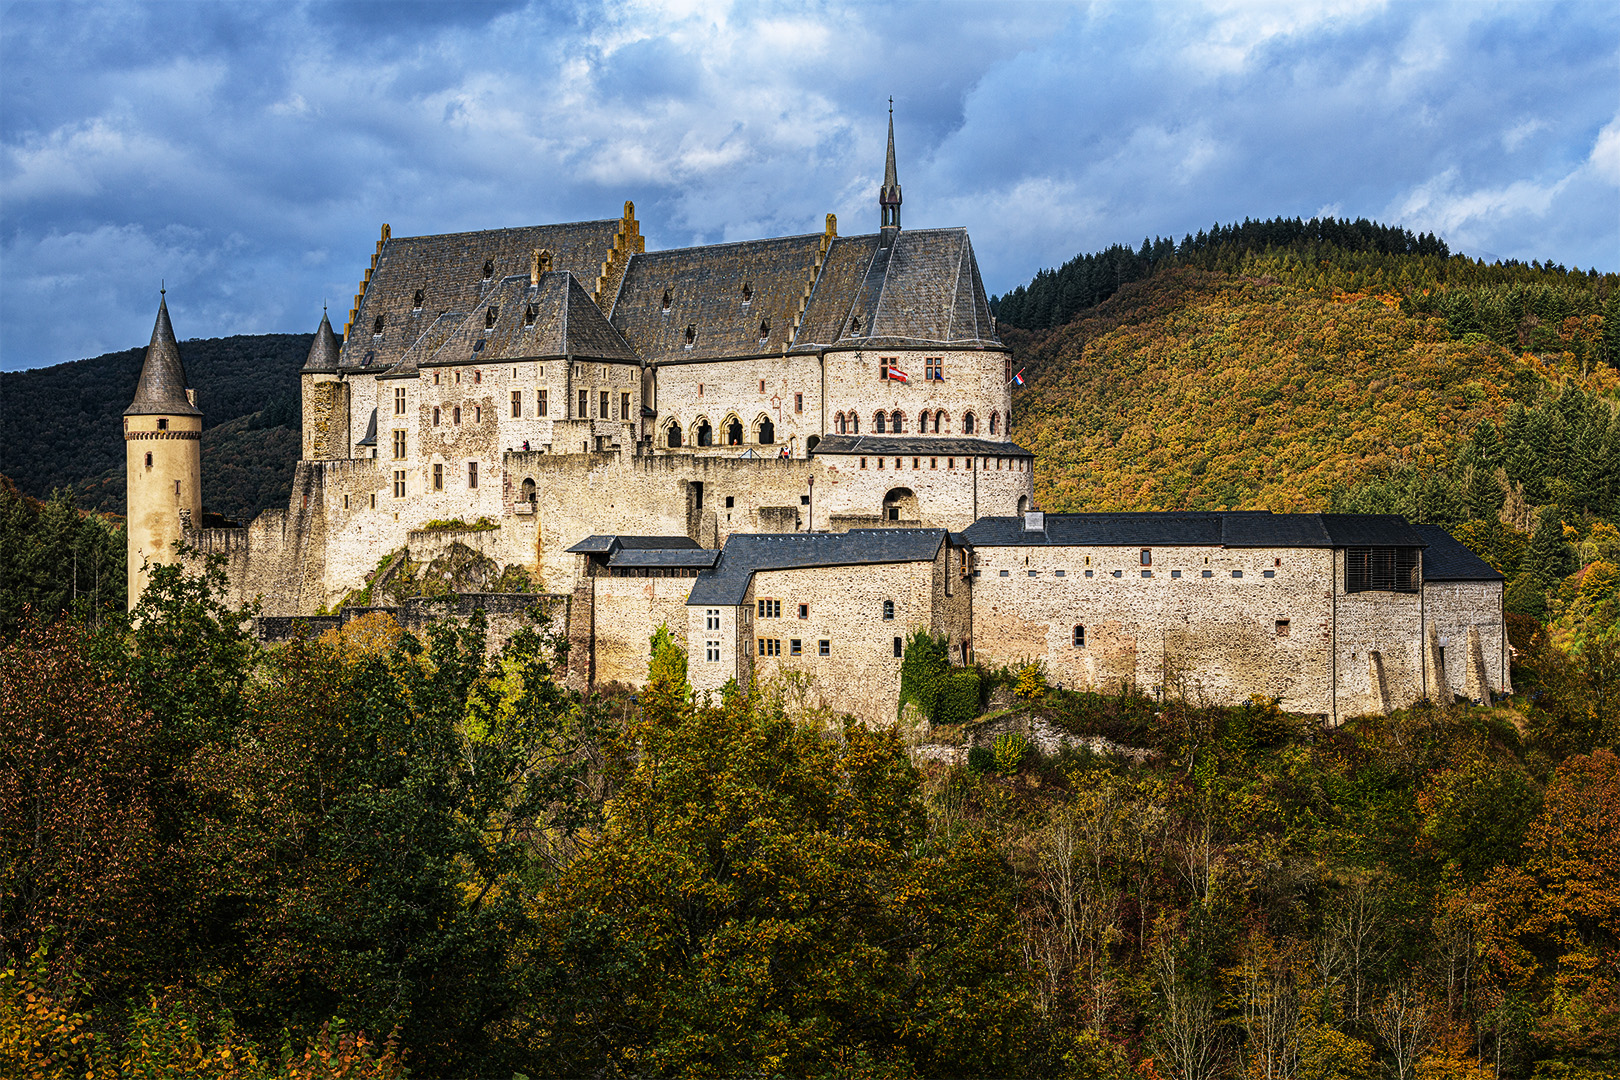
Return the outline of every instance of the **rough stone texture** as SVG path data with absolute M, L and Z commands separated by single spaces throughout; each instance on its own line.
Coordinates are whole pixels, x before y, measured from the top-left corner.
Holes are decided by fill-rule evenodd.
M 301 632 L 311 639 L 330 629 L 337 629 L 364 615 L 379 612 L 388 613 L 405 630 L 418 634 L 434 621 L 466 621 L 478 610 L 484 611 L 487 621 L 486 652 L 494 654 L 522 627 L 538 625 L 531 616 L 537 607 L 543 620 L 550 620 L 550 629 L 559 630 L 567 620 L 569 597 L 560 595 L 496 593 L 468 593 L 446 598 L 412 598 L 399 607 L 381 606 L 360 607 L 346 606 L 335 616 L 258 616 L 252 622 L 252 632 L 263 644 L 277 644 L 292 640 Z
M 1444 666 L 1449 687 L 1454 694 L 1476 701 L 1486 700 L 1485 692 L 1511 693 L 1509 675 L 1510 665 L 1503 612 L 1504 583 L 1500 581 L 1446 581 L 1426 583 L 1424 590 L 1425 616 L 1435 628 L 1444 657 Z M 1470 684 L 1469 642 L 1471 635 L 1477 635 L 1479 642 L 1479 661 L 1482 671 L 1473 673 L 1481 684 L 1478 688 Z
M 661 626 L 667 626 L 678 643 L 686 647 L 688 632 L 688 615 L 686 601 L 694 579 L 690 577 L 622 577 L 595 576 L 585 579 L 594 590 L 594 632 L 595 678 L 598 683 L 617 682 L 638 687 L 646 682 L 650 636 Z
M 145 563 L 165 564 L 177 561 L 174 544 L 188 537 L 188 532 L 202 524 L 200 441 L 202 416 L 143 413 L 125 416 L 123 423 L 126 446 L 127 567 L 128 604 L 133 609 L 150 578 Z

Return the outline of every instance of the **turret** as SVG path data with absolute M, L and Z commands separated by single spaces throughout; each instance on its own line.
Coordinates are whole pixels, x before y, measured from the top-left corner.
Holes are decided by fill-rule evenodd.
M 145 565 L 177 562 L 174 546 L 188 531 L 201 526 L 200 437 L 203 417 L 195 402 L 195 391 L 186 388 L 186 378 L 164 297 L 160 293 L 160 307 L 132 404 L 125 412 L 123 422 L 126 451 L 128 574 L 128 603 L 133 608 L 150 578 Z
M 880 233 L 882 246 L 887 247 L 892 245 L 900 230 L 900 212 L 902 200 L 901 188 L 898 182 L 894 141 L 893 112 L 893 100 L 891 96 L 886 164 L 884 180 L 879 194 L 881 225 Z
M 349 421 L 349 387 L 339 374 L 339 344 L 327 314 L 323 308 L 323 316 L 300 374 L 302 405 L 302 457 L 306 460 L 328 460 L 348 457 Z

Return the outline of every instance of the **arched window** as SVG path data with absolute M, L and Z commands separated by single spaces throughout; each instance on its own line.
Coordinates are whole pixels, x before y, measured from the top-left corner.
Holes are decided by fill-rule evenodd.
M 732 416 L 726 426 L 726 437 L 727 445 L 737 446 L 742 445 L 744 432 L 743 426 L 737 417 Z
M 425 290 L 420 288 L 415 291 L 413 299 L 413 309 L 419 310 L 423 307 L 425 298 Z
M 491 306 L 486 311 L 485 325 L 486 329 L 494 327 L 498 317 L 498 307 Z
M 536 485 L 532 478 L 525 478 L 521 486 L 521 497 L 523 501 L 531 505 L 535 504 L 537 500 Z
M 774 427 L 768 417 L 761 417 L 757 423 L 758 444 L 769 445 L 774 444 Z
M 682 430 L 678 422 L 671 422 L 668 428 L 667 437 L 667 445 L 671 448 L 679 448 L 682 444 Z
M 887 417 L 884 412 L 879 411 L 875 414 L 874 421 L 874 429 L 875 433 L 885 433 L 887 424 Z
M 998 434 L 999 412 L 993 411 L 991 415 L 989 433 L 993 435 Z
M 846 434 L 846 421 L 844 413 L 840 412 L 835 415 L 834 426 L 836 434 Z
M 891 430 L 895 433 L 901 433 L 904 429 L 904 420 L 903 415 L 898 409 L 892 413 L 890 418 L 891 426 Z
M 963 420 L 963 433 L 969 435 L 974 434 L 975 430 L 975 418 L 973 413 L 969 412 L 964 415 Z
M 806 452 L 809 453 L 813 452 L 819 444 L 820 440 L 819 436 L 813 435 L 809 435 L 806 441 Z
M 713 445 L 713 430 L 707 419 L 700 419 L 695 429 L 696 445 L 706 447 Z
M 858 415 L 852 412 L 848 415 L 849 431 L 850 434 L 859 434 L 859 420 Z

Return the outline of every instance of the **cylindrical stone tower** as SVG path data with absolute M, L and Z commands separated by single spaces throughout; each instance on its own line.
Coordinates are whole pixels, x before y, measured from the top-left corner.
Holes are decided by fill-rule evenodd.
M 128 568 L 128 604 L 133 610 L 150 577 L 144 565 L 178 561 L 173 544 L 202 523 L 200 459 L 201 411 L 196 407 L 194 393 L 186 388 L 186 378 L 164 299 L 160 299 L 156 322 L 132 405 L 124 413 L 126 452 Z

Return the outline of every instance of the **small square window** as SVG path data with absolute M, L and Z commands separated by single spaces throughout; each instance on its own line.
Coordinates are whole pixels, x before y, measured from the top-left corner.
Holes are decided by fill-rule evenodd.
M 798 656 L 802 655 L 802 643 L 800 639 L 790 639 L 789 648 L 789 654 L 792 656 Z
M 1122 571 L 1118 570 L 1112 571 L 1112 577 L 1117 578 L 1122 578 Z
M 1066 577 L 1066 571 L 1061 569 L 1054 571 L 1054 575 L 1057 577 Z
M 809 505 L 809 495 L 800 495 L 800 505 Z
M 1211 570 L 1206 569 L 1201 572 L 1201 576 L 1204 578 L 1211 578 L 1213 575 Z
M 734 508 L 734 496 L 726 496 L 724 505 L 728 509 Z
M 1087 578 L 1094 578 L 1094 571 L 1090 569 L 1084 570 L 1084 576 Z
M 999 571 L 999 576 L 1005 578 L 1010 576 L 1010 571 L 1004 569 Z
M 1150 578 L 1153 576 L 1153 572 L 1149 569 L 1145 569 L 1141 571 L 1141 578 Z
M 1028 577 L 1033 578 L 1038 576 L 1038 570 L 1031 569 L 1026 572 Z
M 798 618 L 802 620 L 808 618 L 808 604 L 802 603 L 798 605 Z
M 823 639 L 818 642 L 818 655 L 822 657 L 826 657 L 830 656 L 830 640 Z
M 1263 578 L 1275 578 L 1275 570 L 1268 569 L 1263 572 Z
M 1171 577 L 1174 579 L 1179 579 L 1182 575 L 1182 570 L 1171 570 Z
M 1290 635 L 1290 620 L 1286 619 L 1278 619 L 1275 623 L 1275 629 L 1277 637 L 1286 637 Z

